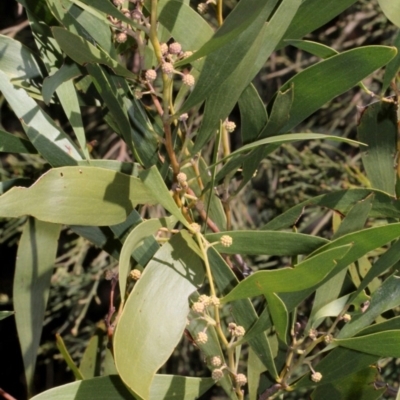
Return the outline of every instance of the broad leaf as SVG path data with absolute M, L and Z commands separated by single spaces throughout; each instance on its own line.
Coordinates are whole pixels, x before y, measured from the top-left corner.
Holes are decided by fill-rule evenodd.
M 399 28 L 400 28 L 400 4 L 397 2 L 389 0 L 378 0 L 378 2 L 382 10 L 387 18 L 394 24 Z
M 186 318 L 189 312 L 188 296 L 202 284 L 204 276 L 204 269 L 202 261 L 191 247 L 196 245 L 192 239 L 186 235 L 179 234 L 172 237 L 155 255 L 145 269 L 141 277 L 130 294 L 118 322 L 114 337 L 114 352 L 116 367 L 124 383 L 136 394 L 141 398 L 146 399 L 150 397 L 151 387 L 157 371 L 167 360 L 180 340 L 186 325 Z
M 105 169 L 90 167 L 65 167 L 53 169 L 42 175 L 30 188 L 14 187 L 0 197 L 0 216 L 8 218 L 15 218 L 25 215 L 30 215 L 44 221 L 64 224 L 102 226 L 117 224 L 125 220 L 134 207 L 138 204 L 154 204 L 154 198 L 145 185 L 137 178 Z

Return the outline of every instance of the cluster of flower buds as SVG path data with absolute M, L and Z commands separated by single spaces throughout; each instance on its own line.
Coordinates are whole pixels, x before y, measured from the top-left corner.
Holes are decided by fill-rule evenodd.
M 220 304 L 220 299 L 213 295 L 211 296 L 204 295 L 200 295 L 202 296 L 199 296 L 198 300 L 192 304 L 192 310 L 198 313 L 203 313 L 205 312 L 207 307 L 210 306 L 219 306 Z
M 233 337 L 241 337 L 245 335 L 245 331 L 244 327 L 232 322 L 228 324 L 228 329 Z
M 161 43 L 160 46 L 162 57 L 161 69 L 163 73 L 171 77 L 174 73 L 182 76 L 182 83 L 187 86 L 191 87 L 195 85 L 195 80 L 194 76 L 189 73 L 183 73 L 175 70 L 174 65 L 175 62 L 188 57 L 193 53 L 189 51 L 183 52 L 181 44 L 177 42 L 173 42 L 168 45 L 165 43 Z M 146 80 L 150 82 L 154 81 L 157 75 L 155 70 L 148 70 L 145 74 Z

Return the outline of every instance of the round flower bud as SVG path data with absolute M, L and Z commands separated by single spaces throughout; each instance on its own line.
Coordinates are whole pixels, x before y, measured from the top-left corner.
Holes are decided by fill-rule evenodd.
M 191 51 L 185 51 L 182 55 L 183 58 L 187 58 L 191 56 L 192 54 L 193 56 L 193 52 Z
M 213 295 L 210 298 L 210 304 L 214 306 L 219 306 L 220 304 L 220 299 L 217 297 Z
M 200 225 L 196 223 L 191 223 L 189 227 L 191 231 L 195 233 L 199 233 L 200 231 Z
M 324 341 L 326 344 L 330 344 L 333 340 L 333 336 L 330 334 L 324 336 Z
M 199 3 L 197 7 L 197 11 L 201 14 L 203 14 L 207 11 L 208 5 L 207 3 Z
M 236 326 L 233 333 L 235 337 L 236 336 L 239 337 L 244 336 L 245 332 L 245 331 L 244 327 L 240 326 Z
M 216 381 L 220 380 L 223 376 L 224 374 L 222 369 L 216 369 L 212 371 L 212 379 L 214 379 Z
M 212 366 L 214 367 L 218 367 L 221 366 L 222 362 L 221 357 L 217 356 L 213 356 L 215 357 L 212 357 L 210 361 Z
M 220 241 L 221 245 L 225 247 L 230 247 L 232 244 L 233 240 L 231 236 L 227 235 L 223 235 L 222 237 L 221 235 Z
M 240 386 L 244 386 L 247 382 L 247 379 L 245 375 L 243 374 L 237 374 L 235 377 L 235 379 L 236 383 Z
M 198 313 L 203 313 L 205 309 L 205 304 L 201 302 L 194 302 L 192 306 L 192 310 Z
M 188 113 L 184 113 L 179 116 L 179 121 L 183 122 L 187 120 L 188 118 Z
M 195 84 L 195 79 L 193 75 L 189 74 L 185 74 L 182 78 L 182 80 L 183 84 L 188 86 L 191 87 Z
M 116 7 L 121 6 L 123 5 L 124 1 L 125 0 L 113 0 L 113 3 Z
M 226 132 L 232 133 L 236 128 L 236 124 L 232 121 L 226 120 L 224 123 L 225 129 L 228 131 Z
M 134 97 L 139 100 L 143 97 L 143 94 L 140 89 L 135 89 L 133 95 L 134 93 Z
M 318 372 L 314 372 L 311 376 L 311 379 L 313 382 L 317 382 L 321 381 L 322 377 L 322 374 Z
M 165 43 L 161 43 L 160 46 L 161 51 L 162 55 L 165 55 L 168 51 L 168 45 Z
M 136 281 L 140 279 L 141 275 L 141 271 L 137 269 L 135 269 L 130 272 L 130 277 L 134 280 Z
M 235 328 L 236 330 L 237 324 L 232 322 L 228 324 L 228 330 L 232 333 L 230 334 L 234 334 Z
M 181 44 L 177 42 L 176 42 L 169 44 L 169 53 L 172 54 L 176 54 L 174 55 L 181 53 L 182 49 Z
M 122 43 L 126 42 L 128 36 L 127 35 L 125 32 L 118 32 L 117 34 L 116 32 L 115 38 L 118 43 Z
M 125 17 L 130 18 L 131 16 L 131 14 L 129 10 L 127 9 L 123 9 L 119 10 L 124 14 Z
M 199 332 L 197 335 L 196 342 L 200 344 L 205 344 L 207 342 L 208 338 L 207 334 L 204 332 Z
M 107 270 L 106 270 L 104 275 L 106 280 L 109 280 L 113 279 L 114 275 L 113 271 L 109 269 Z
M 187 175 L 185 173 L 181 172 L 177 175 L 177 181 L 180 183 L 186 182 L 187 180 Z
M 148 81 L 154 81 L 156 79 L 157 75 L 156 71 L 152 69 L 150 69 L 146 71 L 145 76 Z
M 211 304 L 211 300 L 209 296 L 205 295 L 201 295 L 200 297 L 199 295 L 198 301 L 203 303 L 207 306 Z
M 168 62 L 164 62 L 161 67 L 163 72 L 166 74 L 172 74 L 174 70 L 173 66 L 172 64 Z
M 316 340 L 317 336 L 318 336 L 318 332 L 314 329 L 313 328 L 309 331 L 308 335 L 312 340 Z
M 344 322 L 348 322 L 351 321 L 351 315 L 346 313 L 346 314 L 343 315 L 343 318 Z
M 133 20 L 140 21 L 143 15 L 141 11 L 137 9 L 136 9 L 132 11 L 131 17 Z

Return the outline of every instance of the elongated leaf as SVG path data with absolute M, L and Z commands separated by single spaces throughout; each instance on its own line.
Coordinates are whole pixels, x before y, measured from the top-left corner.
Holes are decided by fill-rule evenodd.
M 144 240 L 150 236 L 155 234 L 157 230 L 163 227 L 171 230 L 176 222 L 176 217 L 168 217 L 170 218 L 157 219 L 153 219 L 140 223 L 137 227 L 132 230 L 126 239 L 122 248 L 119 260 L 119 283 L 121 298 L 125 299 L 126 283 L 130 269 L 130 263 L 131 255 L 135 248 L 142 244 Z
M 344 326 L 337 336 L 337 339 L 348 338 L 353 336 L 369 325 L 380 315 L 386 311 L 396 307 L 400 304 L 400 297 L 399 278 L 395 276 L 391 276 L 373 294 L 369 306 L 365 312 L 353 318 L 349 323 Z M 391 296 L 387 296 L 389 292 Z
M 202 261 L 190 247 L 197 247 L 192 239 L 178 234 L 162 247 L 146 267 L 141 277 L 130 294 L 118 322 L 114 338 L 114 352 L 116 367 L 122 379 L 129 388 L 141 398 L 148 399 L 150 395 L 152 382 L 158 369 L 162 366 L 171 354 L 181 337 L 186 324 L 186 318 L 189 311 L 188 296 L 202 284 L 204 276 Z
M 387 18 L 394 24 L 398 27 L 400 28 L 400 5 L 399 3 L 388 0 L 378 0 L 378 2 L 382 10 Z
M 30 188 L 14 187 L 0 197 L 0 216 L 10 218 L 15 218 L 25 215 L 31 215 L 43 221 L 66 224 L 102 226 L 117 224 L 125 220 L 127 216 L 138 203 L 145 204 L 154 203 L 154 197 L 139 179 L 123 174 L 105 169 L 90 167 L 66 167 L 53 169 L 44 174 Z
M 381 218 L 400 218 L 400 202 L 392 197 L 380 191 L 372 189 L 352 189 L 350 190 L 343 190 L 318 196 L 303 202 L 293 207 L 280 215 L 262 227 L 261 229 L 276 230 L 288 228 L 294 225 L 303 212 L 303 208 L 309 206 L 316 206 L 325 207 L 339 212 L 346 215 L 354 205 L 357 202 L 361 201 L 374 193 L 373 203 L 370 217 Z
M 261 2 L 257 0 L 241 0 L 225 20 L 223 24 L 210 41 L 207 42 L 196 54 L 183 62 L 190 62 L 193 57 L 202 57 L 208 54 L 206 58 L 201 72 L 193 91 L 183 106 L 183 110 L 187 111 L 194 106 L 206 99 L 217 86 L 222 84 L 232 73 L 240 62 L 245 58 L 253 42 L 256 38 L 261 30 L 266 20 L 273 10 L 270 2 Z
M 258 136 L 262 129 L 266 124 L 268 120 L 268 116 L 263 102 L 254 86 L 251 83 L 243 92 L 240 97 L 238 102 L 240 111 L 241 121 L 241 130 L 242 140 L 244 144 L 254 141 Z
M 134 400 L 135 398 L 129 391 L 118 376 L 106 376 L 72 383 L 54 388 L 40 394 L 32 398 L 32 400 L 87 400 L 93 398 L 100 400 Z M 150 400 L 192 400 L 198 397 L 210 388 L 215 382 L 210 378 L 189 378 L 178 376 L 160 375 L 156 375 L 154 381 L 154 385 L 152 386 Z M 174 388 L 173 394 L 168 390 L 172 387 Z
M 125 142 L 133 152 L 133 147 L 131 135 L 131 129 L 127 113 L 123 106 L 123 101 L 121 97 L 118 93 L 117 88 L 106 69 L 96 64 L 88 64 L 86 67 L 93 79 L 93 81 L 98 92 L 104 101 L 114 119 L 118 128 L 118 133 L 123 137 Z
M 396 171 L 394 167 L 394 155 L 396 154 L 397 134 L 397 105 L 392 101 L 385 100 L 373 104 L 364 109 L 358 125 L 358 137 L 360 141 L 363 141 L 369 146 L 361 148 L 362 161 L 368 178 L 372 187 L 383 191 L 395 197 Z
M 320 27 L 330 21 L 357 1 L 355 0 L 347 0 L 329 1 L 321 3 L 319 0 L 305 0 L 301 5 L 292 22 L 285 33 L 283 40 L 278 47 L 280 48 L 286 45 L 285 39 L 298 39 Z
M 46 159 L 54 166 L 67 165 L 76 165 L 76 161 L 82 158 L 74 144 L 62 130 L 41 109 L 31 97 L 22 89 L 18 89 L 13 86 L 6 75 L 0 70 L 0 90 L 17 116 L 22 122 L 28 136 L 32 143 L 43 156 Z
M 286 44 L 294 46 L 309 53 L 317 56 L 324 59 L 328 58 L 339 53 L 336 50 L 323 44 L 307 40 L 292 40 L 288 39 L 284 41 Z
M 259 34 L 252 43 L 246 55 L 240 62 L 230 76 L 222 83 L 213 88 L 212 93 L 206 102 L 203 120 L 192 152 L 195 153 L 199 151 L 209 139 L 217 128 L 220 121 L 225 119 L 229 114 L 243 91 L 250 83 L 265 63 L 268 58 L 272 53 L 286 30 L 300 5 L 300 0 L 283 1 L 273 15 L 268 24 L 265 24 Z M 187 107 L 185 102 L 183 108 Z
M 260 380 L 260 376 L 266 369 L 260 360 L 255 354 L 253 350 L 250 347 L 249 351 L 248 364 L 248 375 L 247 373 L 248 380 L 249 396 L 249 400 L 255 400 L 258 398 L 257 394 Z
M 233 152 L 228 156 L 219 161 L 223 161 L 244 152 L 263 146 L 271 144 L 280 144 L 304 140 L 310 140 L 321 139 L 338 141 L 347 143 L 352 144 L 364 144 L 359 142 L 349 139 L 336 136 L 316 133 L 294 133 L 290 134 L 285 134 L 274 136 L 259 140 L 244 146 Z
M 60 334 L 56 333 L 56 344 L 59 351 L 64 360 L 71 371 L 73 373 L 76 380 L 80 380 L 84 379 L 84 378 L 81 372 L 73 360 L 65 344 L 65 343 Z
M 382 87 L 382 93 L 383 95 L 388 88 L 392 80 L 394 80 L 400 68 L 400 31 L 399 31 L 393 42 L 393 46 L 395 46 L 397 50 L 397 54 L 396 55 L 387 65 L 385 69 L 385 73 L 383 78 Z
M 100 375 L 100 369 L 101 353 L 103 345 L 102 343 L 106 332 L 98 330 L 98 331 L 95 335 L 91 337 L 83 355 L 80 361 L 79 369 L 82 374 L 84 379 L 89 379 L 94 377 Z
M 294 97 L 290 119 L 281 132 L 287 132 L 325 104 L 332 99 L 348 90 L 359 83 L 363 79 L 377 69 L 385 65 L 395 56 L 397 51 L 394 47 L 376 46 L 366 46 L 344 52 L 335 56 L 329 58 L 300 72 L 292 78 L 281 87 L 280 91 L 284 91 L 294 85 Z M 331 79 L 326 79 L 327 75 Z
M 185 51 L 189 50 L 192 51 L 197 50 L 213 36 L 213 30 L 207 22 L 187 4 L 183 4 L 181 1 L 167 0 L 161 0 L 158 5 L 157 10 L 159 22 L 170 32 L 174 39 L 180 43 Z M 197 33 L 194 35 L 190 35 L 186 33 L 192 31 Z
M 347 272 L 344 268 L 344 270 L 319 287 L 316 292 L 310 318 L 307 325 L 308 330 L 311 326 L 312 322 L 315 329 L 322 321 L 321 316 L 325 312 L 329 312 L 324 306 L 331 306 L 330 310 L 334 309 L 336 310 L 334 306 L 341 292 Z M 374 197 L 373 193 L 365 199 L 355 204 L 343 220 L 332 238 L 335 239 L 344 235 L 350 233 L 363 229 L 371 209 Z M 319 314 L 318 319 L 314 321 L 314 314 Z M 339 315 L 340 309 L 335 316 Z M 325 310 L 320 314 L 321 309 Z M 344 305 L 342 305 L 343 310 Z
M 19 137 L 7 132 L 0 130 L 0 152 L 21 153 L 37 154 L 35 147 L 27 140 Z
M 356 292 L 352 295 L 351 300 L 352 301 L 367 287 L 372 280 L 380 275 L 397 263 L 400 259 L 400 241 L 398 240 L 383 254 L 379 258 L 373 265 L 364 278 L 361 283 Z
M 14 314 L 16 312 L 10 311 L 0 311 L 0 320 L 4 319 Z
M 233 272 L 215 249 L 209 248 L 207 253 L 215 282 L 221 294 L 226 295 L 237 285 L 238 281 Z M 268 370 L 270 375 L 276 380 L 279 376 L 275 365 L 273 349 L 268 337 L 264 331 L 268 328 L 268 326 L 258 331 L 255 335 L 250 336 L 246 333 L 245 338 L 257 356 Z M 247 332 L 253 331 L 253 327 L 264 323 L 264 321 L 269 322 L 269 328 L 271 325 L 267 309 L 259 318 L 250 300 L 246 299 L 231 302 L 230 308 L 236 322 L 245 328 Z
M 220 241 L 221 236 L 228 235 L 232 237 L 233 241 L 231 246 L 225 247 L 220 244 L 215 244 L 215 249 L 223 253 L 232 254 L 258 254 L 283 255 L 292 256 L 300 254 L 307 254 L 328 243 L 326 239 L 313 236 L 290 232 L 262 231 L 233 231 L 231 232 L 223 232 L 206 235 L 207 240 L 211 243 Z
M 154 167 L 144 171 L 140 174 L 140 178 L 146 187 L 152 195 L 154 199 L 179 220 L 183 224 L 188 227 L 189 225 L 173 199 L 164 182 L 164 181 L 156 167 Z
M 293 268 L 283 268 L 278 270 L 268 271 L 259 271 L 253 274 L 240 283 L 227 295 L 222 300 L 223 304 L 234 300 L 261 295 L 267 292 L 276 292 L 280 293 L 300 291 L 306 289 L 315 285 L 325 278 L 337 265 L 337 261 L 344 257 L 351 249 L 352 245 L 346 245 L 334 248 L 307 259 Z
M 366 353 L 376 355 L 382 357 L 400 357 L 400 330 L 391 330 L 389 331 L 381 332 L 368 335 L 345 339 L 339 339 L 333 341 L 340 346 Z
M 74 64 L 65 64 L 52 75 L 45 78 L 43 84 L 42 92 L 43 98 L 46 104 L 49 104 L 52 96 L 59 86 L 63 83 L 78 76 L 82 75 L 82 71 L 77 64 L 73 63 Z
M 287 337 L 289 322 L 289 315 L 285 305 L 276 293 L 265 292 L 265 296 L 267 300 L 269 308 L 274 327 L 278 336 L 283 343 L 287 344 Z
M 107 14 L 100 13 L 81 2 L 76 2 L 78 6 L 74 4 L 74 1 L 64 0 L 46 0 L 55 17 L 70 31 L 93 41 L 97 42 L 99 46 L 113 58 L 116 58 L 117 54 L 115 47 L 112 40 L 112 36 L 109 28 L 110 22 L 107 18 Z
M 18 41 L 11 38 L 11 37 L 0 35 L 0 70 L 6 74 L 10 78 L 17 78 L 27 80 L 37 78 L 42 76 L 38 62 L 30 49 Z
M 28 386 L 28 392 L 32 392 L 33 379 L 36 361 L 41 335 L 50 286 L 50 281 L 55 261 L 58 238 L 61 226 L 29 218 L 26 223 L 19 243 L 13 287 L 13 298 L 17 331 L 22 352 L 26 379 Z
M 103 50 L 94 46 L 89 42 L 83 38 L 76 35 L 60 27 L 53 27 L 52 29 L 53 35 L 62 50 L 72 59 L 80 65 L 90 64 L 91 63 L 96 64 L 96 63 L 105 65 L 111 68 L 116 74 L 132 79 L 136 79 L 136 75 L 132 73 L 112 58 Z
M 349 298 L 349 295 L 347 295 L 332 301 L 317 310 L 319 310 L 312 317 L 309 324 L 315 329 L 320 324 L 322 319 L 333 316 L 336 317 L 342 312 Z
M 366 368 L 335 381 L 335 382 L 319 386 L 311 395 L 311 400 L 317 400 L 322 399 L 326 400 L 347 399 L 378 400 L 382 398 L 382 396 L 386 390 L 386 386 L 379 389 L 370 383 L 375 381 L 377 373 L 376 368 L 370 366 Z

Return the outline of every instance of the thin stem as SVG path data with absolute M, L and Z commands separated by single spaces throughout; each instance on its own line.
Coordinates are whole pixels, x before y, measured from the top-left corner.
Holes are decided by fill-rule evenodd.
M 210 287 L 210 291 L 212 296 L 216 296 L 216 292 L 209 262 L 206 248 L 203 242 L 204 238 L 200 233 L 196 233 L 195 235 L 201 251 L 203 255 L 204 262 L 207 276 L 209 281 Z M 216 328 L 218 335 L 225 347 L 229 350 L 229 344 L 223 332 L 221 327 L 221 323 L 218 306 L 214 306 L 214 318 L 216 322 Z
M 223 12 L 222 14 L 223 8 L 223 0 L 218 0 L 217 3 L 217 18 L 218 24 L 220 27 L 223 23 Z
M 170 87 L 172 80 L 168 75 L 162 72 L 163 86 L 163 113 L 162 117 L 165 136 L 165 145 L 175 177 L 179 172 L 180 168 L 175 155 L 172 138 L 171 128 L 169 120 L 169 116 L 170 114 L 169 109 L 171 93 L 171 89 Z M 150 29 L 149 36 L 159 64 L 161 65 L 163 61 L 161 49 L 157 34 L 157 0 L 151 0 Z

